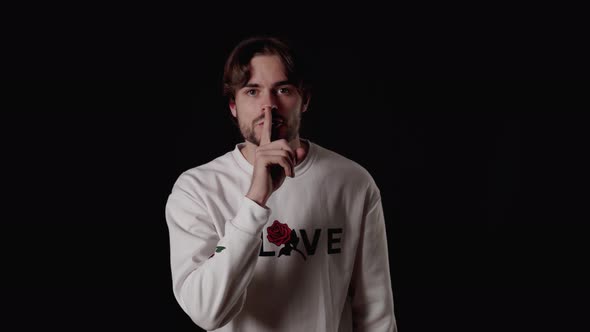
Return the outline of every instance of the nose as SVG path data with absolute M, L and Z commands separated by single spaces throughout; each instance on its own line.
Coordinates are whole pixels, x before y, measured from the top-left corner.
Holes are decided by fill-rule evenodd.
M 278 108 L 276 100 L 276 96 L 271 92 L 263 94 L 266 96 L 261 101 L 261 112 L 263 112 L 267 109 L 274 111 L 278 110 Z
M 268 109 L 269 110 L 272 112 L 278 110 L 278 106 L 273 104 L 265 104 L 261 106 L 261 111 L 264 112 Z

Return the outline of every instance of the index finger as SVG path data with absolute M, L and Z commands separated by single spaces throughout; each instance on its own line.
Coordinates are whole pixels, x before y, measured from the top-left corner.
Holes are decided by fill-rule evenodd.
M 271 140 L 272 118 L 271 111 L 269 108 L 265 108 L 265 117 L 261 135 L 260 143 L 261 147 L 263 145 L 270 144 Z

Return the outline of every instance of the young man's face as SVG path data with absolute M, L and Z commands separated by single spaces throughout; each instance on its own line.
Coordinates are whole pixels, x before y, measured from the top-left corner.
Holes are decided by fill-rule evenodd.
M 250 60 L 251 77 L 244 87 L 235 92 L 235 102 L 230 102 L 230 108 L 233 116 L 237 118 L 241 132 L 245 140 L 259 146 L 264 119 L 264 108 L 274 106 L 272 113 L 273 125 L 273 139 L 285 139 L 290 142 L 298 137 L 301 113 L 305 111 L 307 106 L 303 104 L 302 97 L 294 85 L 287 80 L 283 64 L 277 55 L 257 55 Z

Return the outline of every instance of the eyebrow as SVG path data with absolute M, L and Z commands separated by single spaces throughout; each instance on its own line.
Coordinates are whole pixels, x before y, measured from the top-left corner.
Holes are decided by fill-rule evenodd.
M 288 80 L 283 80 L 285 81 L 280 81 L 273 84 L 272 87 L 275 87 L 285 85 L 294 85 L 292 82 Z M 242 88 L 259 88 L 260 86 L 259 84 L 255 83 L 249 83 L 243 86 L 245 87 Z

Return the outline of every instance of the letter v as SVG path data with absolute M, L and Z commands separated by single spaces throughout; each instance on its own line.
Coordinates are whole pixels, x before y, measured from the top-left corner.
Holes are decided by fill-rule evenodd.
M 313 242 L 314 243 L 310 244 L 309 239 L 305 230 L 301 229 L 300 232 L 302 240 L 307 252 L 308 256 L 310 255 L 314 255 L 317 248 L 317 244 L 318 244 L 321 232 L 321 229 L 316 229 L 314 232 Z

